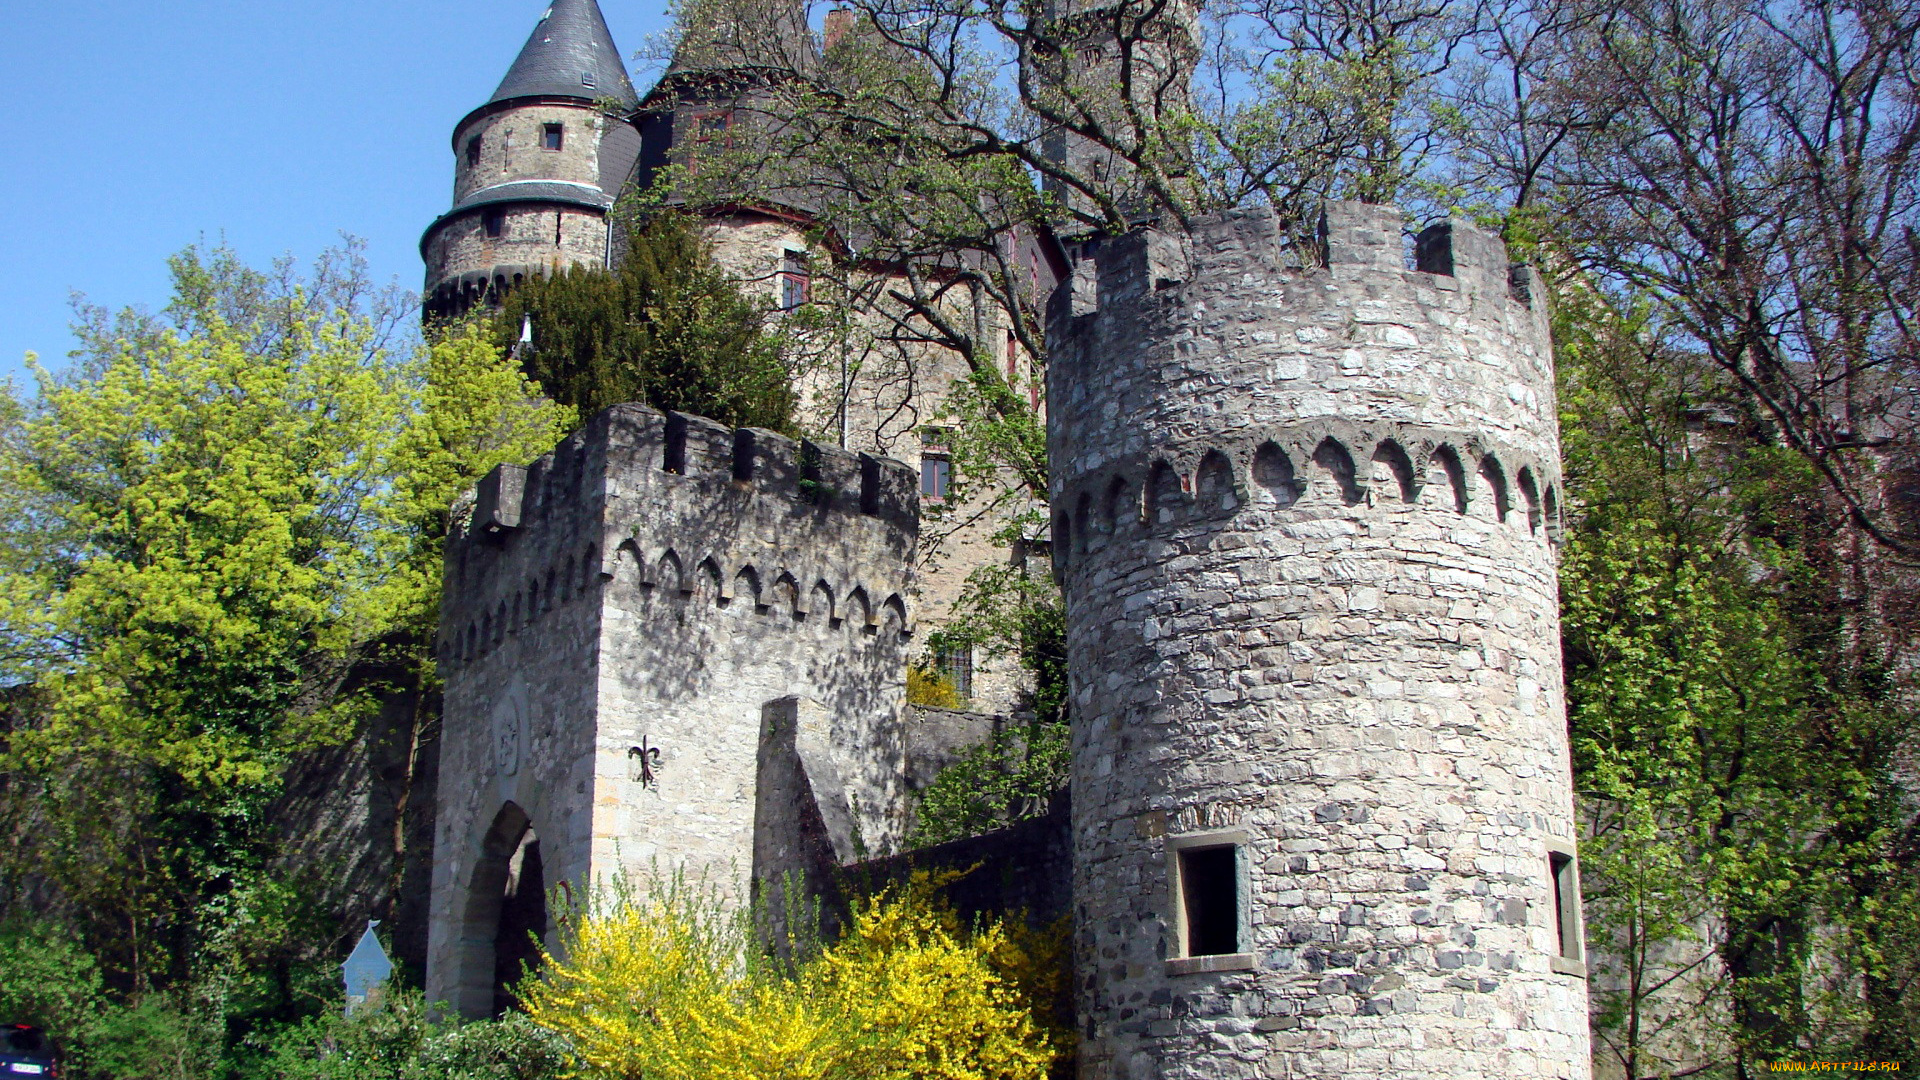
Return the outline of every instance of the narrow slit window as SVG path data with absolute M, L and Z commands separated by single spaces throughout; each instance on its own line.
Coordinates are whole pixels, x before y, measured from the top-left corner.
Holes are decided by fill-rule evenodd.
M 1240 903 L 1238 881 L 1238 847 L 1233 845 L 1186 848 L 1178 853 L 1182 917 L 1182 936 L 1186 955 L 1190 957 L 1233 954 L 1240 951 Z
M 564 125 L 559 123 L 548 123 L 543 126 L 543 145 L 546 150 L 553 151 L 561 151 L 564 146 Z
M 1554 903 L 1557 959 L 1565 964 L 1555 966 L 1564 971 L 1568 968 L 1583 973 L 1579 966 L 1585 964 L 1580 911 L 1580 890 L 1576 859 L 1570 844 L 1564 850 L 1557 844 L 1548 854 L 1548 865 Z

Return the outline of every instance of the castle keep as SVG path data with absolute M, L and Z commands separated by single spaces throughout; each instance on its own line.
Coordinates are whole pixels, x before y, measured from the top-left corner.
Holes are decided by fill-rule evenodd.
M 959 858 L 1042 896 L 1071 895 L 1081 1076 L 1089 1080 L 1208 1080 L 1399 1076 L 1587 1078 L 1587 999 L 1555 586 L 1560 477 L 1551 347 L 1541 290 L 1496 238 L 1458 219 L 1420 233 L 1410 266 L 1395 208 L 1335 202 L 1312 229 L 1252 208 L 1201 219 L 1187 232 L 1151 227 L 1047 248 L 1067 274 L 1048 307 L 1047 407 L 1053 568 L 1066 599 L 1073 757 L 1069 812 L 967 842 Z M 965 571 L 918 567 L 925 475 L 916 438 L 896 462 L 888 440 L 921 433 L 852 430 L 844 386 L 835 446 L 625 404 L 603 412 L 541 461 L 496 469 L 453 514 L 439 645 L 445 692 L 429 937 L 428 994 L 476 1017 L 498 1010 L 534 934 L 547 932 L 546 886 L 576 892 L 617 873 L 685 869 L 770 889 L 900 851 L 912 814 L 910 787 L 953 734 L 906 706 L 903 680 L 917 628 Z M 614 259 L 605 212 L 618 188 L 720 130 L 711 94 L 747 101 L 751 60 L 718 49 L 725 71 L 676 65 L 646 99 L 631 93 L 594 0 L 557 0 L 493 101 L 461 123 L 456 205 L 425 237 L 431 311 L 459 311 L 513 286 L 513 276 Z M 805 262 L 803 221 L 731 207 L 708 218 L 729 272 L 767 284 Z M 646 138 L 595 111 L 600 96 L 633 106 Z M 520 139 L 559 124 L 563 136 L 527 165 Z M 806 40 L 803 18 L 777 36 Z

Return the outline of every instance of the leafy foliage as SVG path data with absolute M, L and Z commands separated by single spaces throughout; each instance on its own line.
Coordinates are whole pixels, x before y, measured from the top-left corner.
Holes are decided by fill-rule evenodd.
M 82 353 L 66 374 L 38 370 L 38 400 L 5 397 L 0 496 L 10 507 L 0 540 L 0 638 L 17 644 L 1 661 L 16 686 L 7 720 L 3 810 L 12 846 L 0 876 L 8 901 L 70 923 L 108 991 L 88 1045 L 100 1068 L 113 1076 L 208 1075 L 220 1065 L 227 1034 L 301 1015 L 321 988 L 340 920 L 319 898 L 335 868 L 288 856 L 269 810 L 300 755 L 356 738 L 377 694 L 428 695 L 447 503 L 500 460 L 525 460 L 551 448 L 573 415 L 545 400 L 470 326 L 416 352 L 393 336 L 399 299 L 371 294 L 354 253 L 325 256 L 309 280 L 282 262 L 266 273 L 243 266 L 230 251 L 190 249 L 173 260 L 175 298 L 160 316 L 81 309 Z
M 960 759 L 942 770 L 922 793 L 915 810 L 915 826 L 908 842 L 914 846 L 926 846 L 989 832 L 1022 819 L 1044 814 L 1068 778 L 1070 741 L 1067 723 L 1037 722 L 1018 730 L 1000 732 L 990 741 L 970 749 Z
M 791 430 L 796 397 L 782 354 L 782 339 L 767 326 L 767 312 L 744 296 L 738 284 L 715 264 L 695 218 L 663 209 L 629 225 L 627 249 L 617 270 L 570 269 L 565 275 L 533 279 L 512 294 L 495 318 L 494 340 L 503 348 L 511 348 L 530 327 L 531 341 L 522 346 L 522 365 L 552 399 L 587 414 L 624 401 L 699 414 L 732 425 Z
M 1883 653 L 1849 627 L 1844 579 L 1831 571 L 1843 519 L 1804 458 L 1757 435 L 1723 404 L 1730 390 L 1701 365 L 1652 345 L 1644 327 L 1575 290 L 1562 298 L 1558 319 L 1568 491 L 1579 507 L 1563 563 L 1564 636 L 1576 775 L 1591 823 L 1585 850 L 1590 934 L 1608 979 L 1595 983 L 1597 1049 L 1635 1078 L 1716 1061 L 1753 1063 L 1788 1056 L 1896 1056 L 1913 1046 L 1912 1014 L 1898 1004 L 1917 971 L 1912 946 L 1920 908 L 1901 850 L 1902 793 L 1895 751 L 1916 732 L 1916 716 L 1885 676 Z
M 622 881 L 568 918 L 541 974 L 519 987 L 530 1018 L 568 1037 L 579 1075 L 610 1080 L 752 1080 L 763 1077 L 981 1080 L 1043 1076 L 1061 1048 L 1036 1012 L 1033 993 L 1050 987 L 1033 969 L 1033 948 L 994 923 L 966 931 L 952 911 L 933 901 L 929 879 L 859 902 L 840 941 L 782 964 L 752 948 L 751 916 L 715 892 L 677 880 L 645 886 Z
M 417 991 L 400 989 L 385 992 L 347 1017 L 336 1007 L 279 1033 L 269 1043 L 265 1075 L 292 1080 L 545 1080 L 561 1076 L 565 1051 L 557 1037 L 515 1012 L 496 1020 L 467 1023 L 439 1019 Z
M 906 695 L 909 704 L 926 707 L 953 709 L 961 709 L 967 704 L 950 679 L 935 668 L 913 663 L 907 668 Z

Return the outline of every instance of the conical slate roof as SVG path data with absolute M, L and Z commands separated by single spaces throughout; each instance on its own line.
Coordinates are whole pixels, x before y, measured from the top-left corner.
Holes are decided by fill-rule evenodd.
M 638 100 L 597 0 L 553 0 L 488 104 L 517 98 L 541 96 L 570 96 L 592 100 L 609 96 L 634 105 Z

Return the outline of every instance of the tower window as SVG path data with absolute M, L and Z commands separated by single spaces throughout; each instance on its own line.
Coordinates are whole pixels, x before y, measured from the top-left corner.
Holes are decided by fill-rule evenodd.
M 1549 838 L 1547 862 L 1554 904 L 1556 954 L 1551 958 L 1553 970 L 1558 973 L 1585 976 L 1582 921 L 1580 907 L 1580 890 L 1575 846 L 1570 842 Z
M 504 233 L 505 210 L 496 208 L 483 211 L 483 226 L 486 237 L 491 238 L 500 238 Z
M 559 123 L 548 123 L 543 126 L 543 148 L 550 151 L 559 151 L 563 149 L 564 143 L 564 125 Z
M 1180 949 L 1170 962 L 1174 974 L 1241 969 L 1253 966 L 1249 908 L 1246 896 L 1243 853 L 1247 838 L 1243 832 L 1235 830 L 1167 837 L 1174 928 Z
M 481 160 L 483 145 L 482 136 L 477 135 L 470 138 L 466 143 L 465 154 L 466 163 L 469 168 L 477 167 Z
M 779 306 L 782 311 L 789 311 L 800 307 L 808 302 L 810 293 L 810 273 L 807 255 L 801 251 L 787 250 L 784 254 L 779 278 L 780 298 Z
M 1187 956 L 1225 955 L 1239 951 L 1239 910 L 1237 880 L 1237 847 L 1230 845 L 1192 848 L 1179 852 L 1184 945 Z

